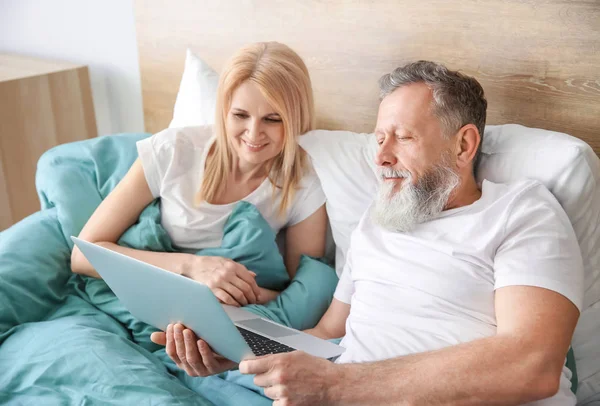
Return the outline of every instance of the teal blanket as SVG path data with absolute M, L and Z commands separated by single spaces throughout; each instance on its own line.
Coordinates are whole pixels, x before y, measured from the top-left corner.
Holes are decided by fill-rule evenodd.
M 148 134 L 123 134 L 64 145 L 50 150 L 39 160 L 36 184 L 43 209 L 0 234 L 0 404 L 73 404 L 98 405 L 102 404 L 249 405 L 266 405 L 271 403 L 252 382 L 252 378 L 234 371 L 207 378 L 190 378 L 167 358 L 164 349 L 149 341 L 149 334 L 156 329 L 136 319 L 125 309 L 103 281 L 72 274 L 70 270 L 71 235 L 77 235 L 93 211 L 124 175 L 137 156 L 134 143 Z M 334 270 L 323 262 L 307 257 L 302 258 L 296 277 L 289 282 L 273 232 L 253 205 L 239 203 L 227 223 L 221 248 L 201 250 L 197 255 L 217 255 L 234 259 L 257 273 L 257 280 L 261 286 L 284 290 L 277 299 L 265 305 L 250 305 L 247 309 L 277 322 L 299 329 L 313 327 L 329 305 L 337 280 Z M 160 222 L 160 201 L 155 201 L 143 211 L 137 223 L 122 236 L 119 243 L 135 248 L 171 252 L 176 251 Z

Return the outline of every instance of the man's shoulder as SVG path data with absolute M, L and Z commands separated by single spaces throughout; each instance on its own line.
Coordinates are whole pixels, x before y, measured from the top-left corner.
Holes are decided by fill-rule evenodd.
M 502 185 L 503 192 L 499 199 L 504 212 L 505 230 L 510 233 L 510 230 L 523 229 L 527 229 L 532 226 L 541 222 L 545 223 L 549 226 L 552 224 L 561 229 L 570 229 L 571 227 L 569 218 L 560 203 L 547 187 L 537 180 L 526 179 Z
M 506 204 L 506 208 L 510 210 L 520 206 L 527 206 L 534 202 L 538 204 L 545 202 L 555 207 L 560 205 L 554 196 L 544 184 L 537 180 L 533 179 L 524 179 L 508 183 L 495 183 L 488 181 L 484 181 L 483 185 L 484 191 L 491 195 L 491 200 L 503 200 Z

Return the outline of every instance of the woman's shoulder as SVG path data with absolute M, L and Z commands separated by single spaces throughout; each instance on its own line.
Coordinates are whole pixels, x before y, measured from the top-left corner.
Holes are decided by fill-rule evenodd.
M 303 173 L 298 186 L 299 189 L 321 189 L 320 181 L 310 159 L 308 156 L 303 169 Z
M 205 148 L 213 136 L 213 127 L 209 125 L 207 126 L 201 126 L 174 128 L 167 128 L 155 134 L 151 137 L 153 145 L 155 149 L 187 149 L 191 148 L 196 150 Z

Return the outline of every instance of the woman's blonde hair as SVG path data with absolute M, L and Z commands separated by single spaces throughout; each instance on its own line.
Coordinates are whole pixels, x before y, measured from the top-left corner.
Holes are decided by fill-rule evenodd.
M 295 192 L 305 172 L 306 155 L 296 142 L 296 136 L 312 130 L 315 124 L 313 94 L 308 70 L 302 59 L 288 46 L 275 42 L 261 42 L 242 47 L 226 64 L 220 76 L 215 113 L 215 130 L 216 139 L 212 152 L 207 159 L 202 185 L 196 199 L 196 203 L 215 200 L 220 188 L 231 172 L 232 154 L 226 134 L 226 118 L 230 108 L 233 92 L 244 82 L 249 81 L 257 86 L 272 107 L 281 117 L 284 129 L 284 140 L 282 152 L 271 160 L 267 168 L 269 179 L 273 186 L 283 191 L 278 214 L 283 215 L 293 200 Z

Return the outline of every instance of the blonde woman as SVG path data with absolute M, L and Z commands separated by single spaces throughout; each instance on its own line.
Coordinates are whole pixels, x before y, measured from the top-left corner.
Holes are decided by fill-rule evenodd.
M 161 197 L 161 221 L 175 245 L 186 252 L 220 245 L 224 226 L 236 203 L 243 200 L 254 204 L 276 233 L 285 227 L 285 262 L 290 278 L 294 276 L 302 254 L 318 257 L 324 255 L 326 225 L 325 198 L 316 175 L 310 167 L 308 159 L 297 143 L 297 136 L 314 128 L 314 110 L 311 84 L 307 68 L 301 58 L 290 48 L 280 43 L 254 43 L 239 50 L 223 68 L 218 89 L 215 126 L 165 130 L 137 143 L 139 157 L 124 178 L 96 210 L 80 233 L 79 237 L 167 270 L 207 284 L 221 302 L 235 306 L 268 302 L 279 293 L 257 286 L 254 272 L 231 260 L 218 257 L 205 257 L 182 253 L 165 253 L 142 251 L 119 246 L 115 242 L 137 219 L 144 208 L 156 198 Z M 73 272 L 94 277 L 100 277 L 78 249 L 74 247 L 71 266 Z M 183 325 L 170 327 L 170 339 L 183 338 Z

